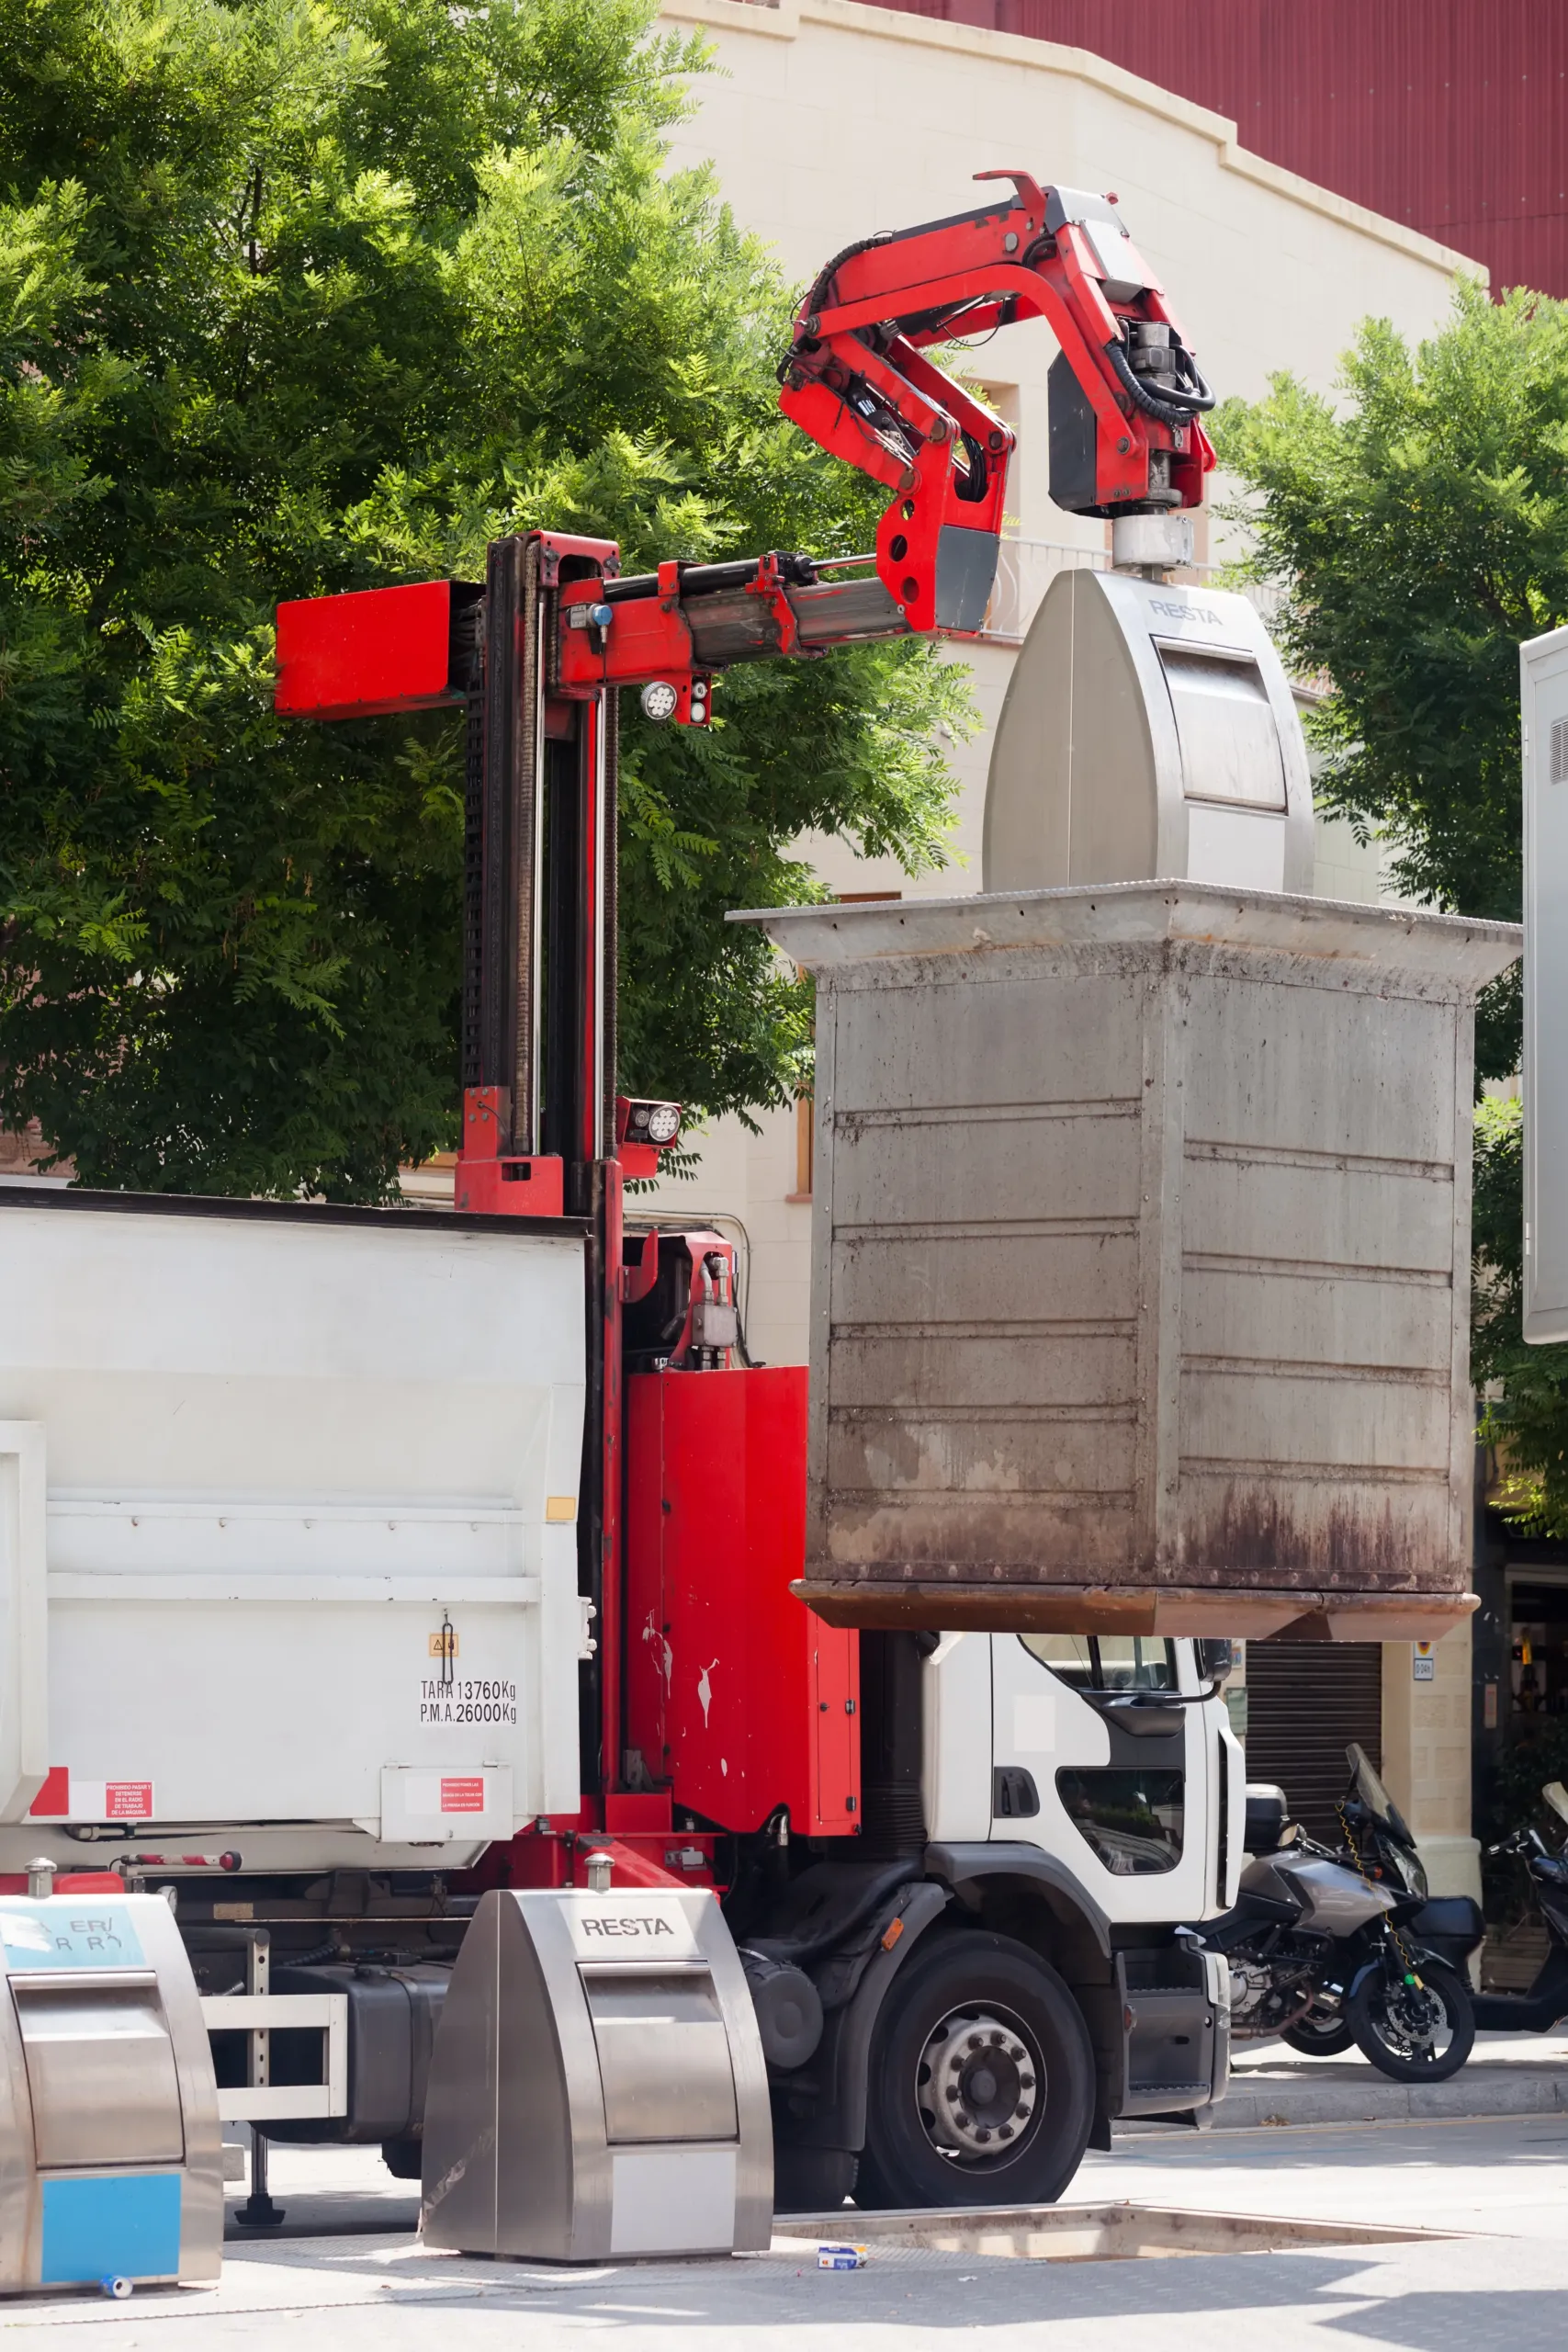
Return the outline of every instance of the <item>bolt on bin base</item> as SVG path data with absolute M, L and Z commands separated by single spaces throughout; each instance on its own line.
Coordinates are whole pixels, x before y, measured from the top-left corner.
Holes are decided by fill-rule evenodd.
M 267 2140 L 260 2130 L 252 2128 L 251 2192 L 244 2203 L 236 2209 L 235 2219 L 240 2225 L 254 2228 L 277 2227 L 285 2220 L 285 2209 L 276 2203 L 268 2193 L 267 2176 Z

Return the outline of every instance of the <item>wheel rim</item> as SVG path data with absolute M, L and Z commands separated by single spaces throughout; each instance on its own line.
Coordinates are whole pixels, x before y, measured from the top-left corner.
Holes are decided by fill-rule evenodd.
M 1409 1984 L 1402 1978 L 1378 1988 L 1370 2005 L 1370 2018 L 1379 2041 L 1395 2056 L 1406 2063 L 1434 2066 L 1441 2063 L 1454 2041 L 1454 2027 L 1446 2004 L 1436 1991 L 1426 1985 Z
M 916 2107 L 927 2139 L 946 2161 L 969 2167 L 991 2164 L 1014 2155 L 1032 2137 L 1043 2110 L 1046 2092 L 1045 2070 L 1036 2039 L 1013 2013 L 998 2006 L 955 2007 L 941 2018 L 926 2040 L 916 2070 Z

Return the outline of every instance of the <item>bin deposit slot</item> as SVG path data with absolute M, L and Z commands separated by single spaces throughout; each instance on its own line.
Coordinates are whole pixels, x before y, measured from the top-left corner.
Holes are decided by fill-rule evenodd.
M 1210 653 L 1188 645 L 1156 643 L 1172 704 L 1181 749 L 1184 797 L 1283 813 L 1287 807 L 1286 787 L 1276 720 L 1258 662 L 1243 653 Z
M 581 1970 L 598 2054 L 609 2143 L 683 2141 L 735 2141 L 739 2132 L 728 2035 L 717 1995 L 707 1967 L 698 1966 L 584 1967 Z
M 182 2163 L 186 2155 L 180 2095 L 172 2042 L 152 1974 L 144 1979 L 111 1984 L 11 1980 L 30 2092 L 36 2164 L 39 2171 L 130 2163 Z

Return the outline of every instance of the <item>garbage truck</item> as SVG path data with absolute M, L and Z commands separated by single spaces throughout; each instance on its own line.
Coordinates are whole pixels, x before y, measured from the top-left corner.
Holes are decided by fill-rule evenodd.
M 1218 1691 L 1234 1631 L 1350 1626 L 1356 1593 L 1382 1576 L 1382 1625 L 1433 1628 L 1463 1612 L 1452 1363 L 1463 1308 L 1465 1129 L 1458 1115 L 1473 987 L 1512 954 L 1502 928 L 1403 917 L 1400 937 L 1448 944 L 1399 982 L 1341 935 L 1325 955 L 1360 1011 L 1418 1002 L 1430 1140 L 1391 1166 L 1430 1194 L 1405 1297 L 1395 1478 L 1348 1488 L 1350 1520 L 1436 1486 L 1426 1590 L 1339 1517 L 1332 1558 L 1295 1554 L 1279 1513 L 1155 1600 L 1145 1545 L 1122 1592 L 1108 1481 L 1077 1476 L 1074 1416 L 1110 1421 L 1143 1493 L 1180 1400 L 1156 1376 L 1116 1401 L 1089 1293 L 1122 1261 L 1129 1205 L 1005 1198 L 1019 1144 L 998 1102 L 967 1111 L 969 1175 L 942 1138 L 948 1181 L 991 1196 L 1002 1256 L 971 1282 L 951 1200 L 917 1187 L 897 1215 L 848 1216 L 850 1146 L 865 1134 L 918 1157 L 920 1124 L 818 1100 L 824 1165 L 838 1148 L 839 1208 L 819 1204 L 812 1369 L 749 1358 L 733 1241 L 627 1201 L 681 1134 L 682 1106 L 619 1092 L 615 1036 L 616 700 L 635 689 L 649 719 L 706 728 L 725 668 L 919 630 L 972 631 L 985 612 L 1003 514 L 1010 430 L 925 356 L 927 345 L 1033 315 L 1051 322 L 1053 495 L 1111 523 L 1120 558 L 1147 582 L 1181 560 L 1211 456 L 1200 419 L 1213 396 L 1111 200 L 1005 174 L 1006 189 L 956 219 L 848 246 L 807 291 L 781 374 L 785 413 L 892 493 L 873 554 L 829 563 L 789 553 L 625 577 L 610 543 L 537 531 L 492 545 L 484 577 L 309 599 L 279 609 L 277 709 L 300 725 L 451 705 L 467 712 L 468 820 L 461 1141 L 452 1211 L 0 1187 L 0 1891 L 164 1890 L 206 2000 L 224 2117 L 267 2140 L 378 2145 L 395 2175 L 417 2175 L 434 2036 L 469 1920 L 492 1888 L 710 1889 L 739 1952 L 768 2069 L 779 2203 L 1024 2204 L 1056 2198 L 1118 2117 L 1204 2118 L 1227 2075 L 1227 1983 L 1186 1928 L 1231 1905 L 1243 1853 L 1244 1765 Z M 1031 1525 L 1009 1440 L 974 1442 L 991 1422 L 1041 1430 L 1055 1547 L 1021 1577 L 963 1528 Z M 1177 1290 L 1138 1295 L 1111 1308 L 1112 1352 L 1163 1362 Z M 920 1600 L 827 1564 L 848 1510 Z M 1329 1249 L 1361 1306 L 1376 1296 L 1378 1241 Z M 1366 1136 L 1324 1149 L 1368 1205 L 1377 1173 Z M 1271 948 L 1298 979 L 1316 955 L 1300 913 Z M 1367 1341 L 1366 1318 L 1329 1310 L 1325 1362 Z M 1151 1140 L 1108 1181 L 1118 1193 L 1162 1163 Z M 1196 926 L 1204 956 L 1223 964 L 1234 913 Z M 1036 1066 L 1020 1076 L 1026 1123 L 1056 1082 Z M 1000 1282 L 1011 1299 L 1008 1344 L 987 1351 Z M 835 1331 L 832 1305 L 852 1265 L 861 1305 Z M 951 936 L 919 949 L 967 988 Z M 988 930 L 980 899 L 964 902 L 972 948 Z M 1341 1020 L 1332 1053 L 1373 1047 Z M 275 2213 L 254 2174 L 249 2219 Z

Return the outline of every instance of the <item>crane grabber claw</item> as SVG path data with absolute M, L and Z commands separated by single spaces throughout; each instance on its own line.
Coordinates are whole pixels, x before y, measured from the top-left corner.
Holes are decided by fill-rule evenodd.
M 781 409 L 827 451 L 885 484 L 893 494 L 878 529 L 874 570 L 896 616 L 909 631 L 974 631 L 981 626 L 994 577 L 1014 434 L 981 399 L 926 355 L 931 346 L 967 345 L 1022 319 L 1044 318 L 1060 347 L 1050 374 L 1051 496 L 1064 510 L 1112 519 L 1173 515 L 1199 505 L 1214 453 L 1199 420 L 1214 402 L 1157 278 L 1133 244 L 1111 196 L 1039 185 L 1024 172 L 994 170 L 976 178 L 1007 182 L 1011 192 L 972 212 L 856 241 L 828 262 L 802 300 L 781 376 Z

